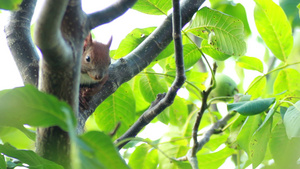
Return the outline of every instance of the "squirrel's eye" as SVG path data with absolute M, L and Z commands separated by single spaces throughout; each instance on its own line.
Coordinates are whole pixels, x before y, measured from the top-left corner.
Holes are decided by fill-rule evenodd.
M 91 59 L 89 55 L 87 55 L 85 59 L 87 61 L 85 62 L 90 62 Z

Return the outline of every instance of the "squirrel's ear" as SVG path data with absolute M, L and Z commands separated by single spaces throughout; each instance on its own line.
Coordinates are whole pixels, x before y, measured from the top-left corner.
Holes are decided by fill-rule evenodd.
M 86 38 L 84 42 L 84 48 L 85 48 L 90 45 L 92 44 L 92 37 L 90 32 L 89 34 Z
M 109 48 L 110 48 L 112 41 L 113 37 L 111 36 L 107 44 L 105 45 Z

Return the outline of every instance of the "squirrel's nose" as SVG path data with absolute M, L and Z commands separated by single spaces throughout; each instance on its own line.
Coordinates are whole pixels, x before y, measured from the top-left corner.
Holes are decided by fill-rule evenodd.
M 94 76 L 95 80 L 101 80 L 102 78 L 102 76 L 100 75 L 96 75 Z

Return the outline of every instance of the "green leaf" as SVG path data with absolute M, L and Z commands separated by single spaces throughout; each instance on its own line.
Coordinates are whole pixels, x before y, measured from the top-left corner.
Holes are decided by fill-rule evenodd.
M 160 152 L 158 153 L 159 157 L 159 169 L 191 169 L 191 165 L 188 163 L 182 162 L 178 162 L 169 158 L 168 158 L 164 155 L 166 154 L 168 157 L 172 157 L 176 158 L 181 157 L 185 155 L 189 149 L 187 146 L 182 146 L 176 145 L 169 143 L 165 143 L 167 144 L 160 144 L 159 148 L 165 153 L 165 154 L 163 154 Z
M 188 69 L 195 65 L 199 60 L 201 57 L 202 56 L 200 51 L 199 51 L 198 47 L 193 44 L 187 44 L 183 46 L 184 63 L 185 69 Z M 169 63 L 169 67 L 172 69 L 176 69 L 175 59 L 176 58 L 172 57 L 168 60 Z
M 135 29 L 126 36 L 121 42 L 117 50 L 116 51 L 114 56 L 111 57 L 116 60 L 125 56 L 128 54 L 147 38 L 155 29 L 155 27 L 150 27 L 148 28 L 141 29 L 137 28 Z
M 36 140 L 31 140 L 24 134 L 19 130 L 13 127 L 0 127 L 0 137 L 2 142 L 4 143 L 8 143 L 15 147 L 19 149 L 33 149 L 34 147 L 34 142 L 32 142 Z
M 103 132 L 92 131 L 86 133 L 80 137 L 92 150 L 94 152 L 90 154 L 86 157 L 95 158 L 102 164 L 104 168 L 111 169 L 115 169 L 119 168 L 120 169 L 124 169 L 129 168 L 127 164 L 125 162 L 121 157 L 118 151 L 115 147 L 110 137 L 103 133 Z M 85 165 L 91 165 L 86 161 L 82 161 L 81 168 L 89 168 Z
M 258 114 L 266 110 L 270 105 L 274 103 L 275 99 L 276 98 L 269 98 L 265 99 L 260 99 L 249 101 L 245 101 L 241 102 L 233 103 L 227 105 L 228 111 L 236 111 L 241 114 L 244 115 L 253 115 Z
M 229 135 L 228 133 L 224 133 L 220 135 L 219 134 L 217 135 L 212 135 L 208 143 L 205 144 L 205 147 L 212 151 L 214 151 L 227 141 Z
M 291 27 L 285 14 L 281 7 L 276 4 L 271 0 L 255 0 L 256 6 L 254 11 L 254 15 L 256 26 L 259 32 L 266 44 L 275 56 L 282 61 L 286 61 L 286 60 L 292 49 L 293 45 L 293 40 Z
M 272 107 L 268 112 L 266 117 L 265 118 L 263 122 L 257 130 L 260 130 L 263 126 L 264 128 L 264 124 L 265 126 L 268 122 L 269 121 L 273 119 L 273 115 L 275 114 L 276 110 L 278 107 L 277 102 L 275 102 Z
M 205 73 L 196 71 L 187 71 L 186 74 L 186 79 L 187 85 L 193 87 L 190 85 L 193 85 L 197 87 L 197 88 L 201 90 L 199 91 L 205 90 L 205 86 L 204 83 L 205 81 L 208 77 L 208 73 L 206 71 Z
M 260 59 L 253 57 L 246 56 L 242 56 L 238 58 L 236 62 L 238 63 L 236 64 L 242 68 L 248 69 L 251 70 L 256 70 L 262 73 L 263 73 L 263 64 L 260 60 Z
M 224 1 L 220 3 L 219 3 L 215 9 L 218 10 L 227 14 L 235 17 L 241 19 L 242 23 L 243 21 L 245 35 L 248 36 L 252 33 L 251 32 L 247 18 L 246 10 L 245 9 L 243 5 L 239 3 L 235 4 L 229 1 Z
M 300 101 L 299 100 L 294 106 L 290 106 L 287 110 L 285 114 L 284 113 L 283 121 L 286 128 L 286 132 L 289 139 L 291 139 L 295 137 L 300 137 L 300 122 L 299 124 L 300 118 Z
M 31 168 L 38 168 L 57 169 L 63 169 L 63 167 L 51 161 L 45 159 L 41 157 L 34 152 L 30 150 L 19 150 L 6 143 L 7 144 L 1 145 L 0 146 L 0 152 L 6 155 L 7 156 L 15 158 L 19 160 L 24 163 L 28 164 L 30 167 Z
M 173 41 L 155 58 L 155 61 L 157 61 L 171 56 L 174 55 L 174 41 Z
M 248 116 L 243 125 L 237 137 L 237 141 L 239 146 L 250 156 L 250 152 L 249 148 L 250 140 L 255 131 L 257 130 L 262 123 L 261 116 L 259 115 L 255 115 L 253 116 Z
M 74 127 L 76 123 L 76 119 L 70 107 L 67 103 L 60 101 L 55 97 L 51 95 L 46 94 L 39 91 L 33 86 L 28 85 L 26 86 L 0 92 L 0 124 L 2 126 L 9 126 L 24 129 L 23 125 L 26 124 L 37 127 L 47 127 L 56 125 L 62 128 L 63 130 L 68 131 L 67 120 L 71 120 Z M 72 119 L 68 119 L 69 116 Z M 5 94 L 1 94 L 3 92 Z
M 300 16 L 300 2 L 297 6 L 297 7 L 299 10 L 299 18 Z
M 120 136 L 132 125 L 135 119 L 135 100 L 131 89 L 129 85 L 130 84 L 124 83 L 119 87 L 117 91 L 110 96 L 101 104 L 97 108 L 95 111 L 95 119 L 98 126 L 102 131 L 109 132 L 113 131 L 119 121 L 121 123 L 120 127 L 117 132 L 115 136 L 115 137 L 119 137 Z
M 170 0 L 138 0 L 132 8 L 140 12 L 152 15 L 167 15 L 167 13 L 172 7 L 172 1 Z
M 265 124 L 261 128 L 257 129 L 251 138 L 249 146 L 249 152 L 250 158 L 252 162 L 253 168 L 256 168 L 263 160 L 264 159 L 267 148 L 267 145 L 270 137 L 271 131 L 272 122 L 272 118 L 271 116 L 271 120 L 267 120 Z
M 269 144 L 269 148 L 271 152 L 275 162 L 277 168 L 296 168 L 297 162 L 300 156 L 300 148 L 299 150 L 300 144 L 300 138 L 296 138 L 288 139 L 285 127 L 282 122 L 279 122 L 274 128 L 272 132 Z
M 224 163 L 227 158 L 231 156 L 234 152 L 234 150 L 226 147 L 226 148 L 223 149 L 217 152 L 206 154 L 197 155 L 198 163 L 198 167 L 201 168 L 210 169 L 214 169 L 218 168 Z
M 4 168 L 3 169 L 7 168 L 5 160 L 4 155 L 0 154 L 0 168 Z
M 187 104 L 185 100 L 179 97 L 176 97 L 173 103 L 169 108 L 168 110 L 169 110 L 170 123 L 173 125 L 178 126 L 183 126 L 187 118 L 188 114 L 188 109 Z
M 150 105 L 151 104 L 146 101 L 145 100 L 143 96 L 140 91 L 140 80 L 141 76 L 135 76 L 134 79 L 132 86 L 134 96 L 136 104 L 136 111 L 137 115 L 141 115 L 137 113 L 141 113 L 145 111 Z
M 13 10 L 19 9 L 18 8 L 19 6 L 22 2 L 22 0 L 0 0 L 0 9 Z
M 296 70 L 291 68 L 287 68 L 282 70 L 281 70 L 278 74 L 274 83 L 273 89 L 275 94 L 281 93 L 285 91 L 292 92 L 300 88 L 300 83 L 298 79 L 300 77 L 300 73 Z
M 298 26 L 300 26 L 300 22 L 299 11 L 300 10 L 296 8 L 297 4 L 299 9 L 299 6 L 299 1 L 291 0 L 279 0 L 279 4 L 282 8 L 287 16 L 288 19 L 291 24 L 293 29 L 297 27 Z
M 264 92 L 264 90 L 266 86 L 267 81 L 265 76 L 263 76 L 265 77 L 259 76 L 255 78 L 251 83 L 248 90 L 247 94 L 251 95 L 253 99 L 260 97 L 261 97 L 261 96 Z
M 246 50 L 246 44 L 244 40 L 244 31 L 243 33 L 244 28 L 243 23 L 240 19 L 227 15 L 215 10 L 213 10 L 207 7 L 205 7 L 198 11 L 195 18 L 192 23 L 188 29 L 190 32 L 204 39 L 207 39 L 210 44 L 217 50 L 223 53 L 230 55 L 240 56 L 245 54 Z
M 151 149 L 153 148 L 145 144 L 141 144 L 143 145 L 138 146 L 135 150 L 131 155 L 129 159 L 129 166 L 133 169 L 156 169 L 158 164 L 158 154 L 156 149 Z
M 221 52 L 217 50 L 210 44 L 208 42 L 206 39 L 203 39 L 201 43 L 201 49 L 203 52 L 204 53 L 208 55 L 214 59 L 216 60 L 223 61 L 229 58 L 230 57 L 232 56 Z
M 141 77 L 140 82 L 140 90 L 145 100 L 150 103 L 155 100 L 155 99 L 157 95 L 158 94 L 167 92 L 167 88 L 163 83 L 155 74 L 147 73 Z

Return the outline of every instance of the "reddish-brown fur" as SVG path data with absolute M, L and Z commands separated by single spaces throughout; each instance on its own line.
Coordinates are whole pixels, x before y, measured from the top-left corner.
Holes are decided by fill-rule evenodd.
M 80 100 L 81 108 L 82 106 L 86 108 L 86 105 L 89 99 L 101 89 L 103 85 L 108 79 L 108 68 L 111 62 L 111 59 L 109 55 L 109 50 L 112 40 L 112 38 L 110 38 L 109 42 L 106 44 L 101 43 L 96 41 L 92 41 L 92 37 L 90 33 L 86 38 L 84 42 L 84 47 L 82 56 L 81 61 L 81 65 L 80 88 Z

